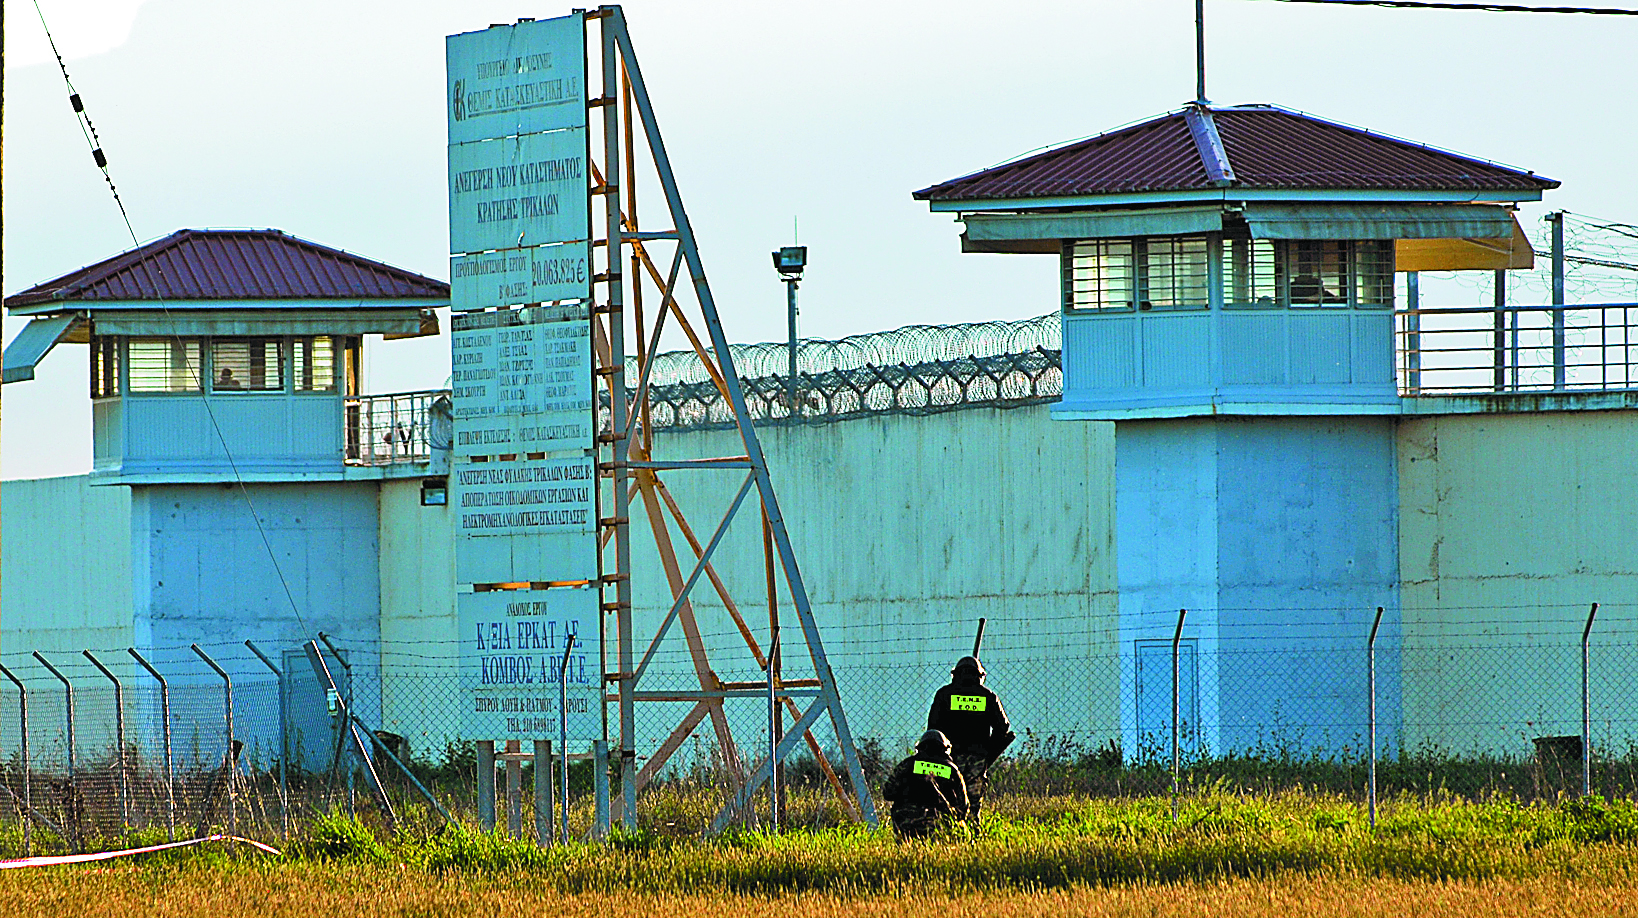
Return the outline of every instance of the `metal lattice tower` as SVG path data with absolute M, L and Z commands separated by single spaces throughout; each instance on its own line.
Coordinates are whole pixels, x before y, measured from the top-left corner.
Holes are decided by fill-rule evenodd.
M 588 62 L 596 50 L 601 92 L 587 104 L 601 112 L 601 162 L 594 151 L 590 191 L 605 202 L 600 215 L 594 205 L 594 249 L 605 253 L 594 279 L 593 340 L 599 396 L 609 398 L 608 426 L 598 436 L 598 462 L 605 515 L 599 521 L 603 621 L 614 620 L 614 669 L 605 671 L 605 702 L 616 705 L 622 799 L 614 803 L 620 821 L 635 828 L 636 796 L 702 722 L 708 718 L 735 786 L 711 827 L 719 831 L 745 811 L 753 795 L 776 774 L 776 767 L 804 743 L 851 814 L 873 825 L 874 809 L 801 574 L 689 222 L 620 6 L 605 6 L 586 13 Z M 650 373 L 668 320 L 684 333 L 733 413 L 744 455 L 720 458 L 667 460 L 656 456 L 649 407 Z M 770 609 L 774 609 L 775 571 L 782 576 L 815 672 L 812 679 L 783 679 L 779 650 L 759 645 L 711 563 L 728 527 L 754 492 L 762 518 Z M 748 766 L 741 760 L 725 708 L 734 699 L 768 700 L 769 688 L 760 683 L 721 682 L 712 668 L 689 595 L 704 578 L 716 590 L 757 666 L 767 672 L 783 726 L 772 756 Z M 674 601 L 655 633 L 641 644 L 633 626 L 633 578 L 647 572 L 633 571 L 631 513 L 635 497 L 652 532 Z M 675 470 L 722 477 L 724 510 L 709 539 L 699 542 L 662 480 L 662 473 Z M 643 679 L 654 653 L 674 625 L 682 628 L 699 688 L 684 691 L 644 692 Z M 638 769 L 635 712 L 640 703 L 690 701 L 693 705 Z M 638 194 L 640 159 L 663 191 L 663 229 L 639 224 Z M 830 763 L 813 731 L 828 717 L 846 774 L 845 780 Z M 687 541 L 686 568 L 671 537 L 672 521 Z M 635 344 L 636 380 L 627 379 L 628 333 Z M 643 308 L 645 288 L 658 293 L 660 307 L 647 315 Z M 673 248 L 668 271 L 660 269 L 666 247 Z

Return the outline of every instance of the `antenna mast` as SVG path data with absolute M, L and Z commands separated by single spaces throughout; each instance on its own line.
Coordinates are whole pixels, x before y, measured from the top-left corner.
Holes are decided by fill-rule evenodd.
M 1208 102 L 1206 94 L 1205 59 L 1204 16 L 1204 0 L 1195 0 L 1196 14 L 1197 76 L 1196 103 L 1203 105 Z

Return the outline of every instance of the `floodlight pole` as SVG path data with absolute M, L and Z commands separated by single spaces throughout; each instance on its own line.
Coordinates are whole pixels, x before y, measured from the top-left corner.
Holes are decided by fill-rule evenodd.
M 797 327 L 797 292 L 800 281 L 800 276 L 790 276 L 783 278 L 787 288 L 788 320 L 788 360 L 787 393 L 788 417 L 795 418 L 799 413 L 797 397 L 797 350 L 798 346 Z

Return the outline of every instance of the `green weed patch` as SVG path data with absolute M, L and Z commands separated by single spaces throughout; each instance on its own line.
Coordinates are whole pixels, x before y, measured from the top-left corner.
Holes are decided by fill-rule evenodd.
M 1638 805 L 1591 798 L 1550 806 L 1434 800 L 1388 802 L 1375 830 L 1360 807 L 1343 799 L 1295 794 L 1268 800 L 1213 795 L 1185 800 L 1175 824 L 1166 800 L 1112 801 L 1061 799 L 1056 813 L 1028 818 L 990 816 L 976 830 L 958 826 L 931 840 L 901 843 L 887 830 L 844 827 L 771 835 L 744 831 L 713 839 L 678 838 L 646 833 L 550 849 L 461 826 L 383 843 L 379 855 L 333 817 L 319 833 L 326 842 L 294 846 L 293 859 L 344 858 L 393 862 L 435 873 L 487 874 L 500 884 L 520 876 L 567 893 L 636 892 L 646 894 L 721 893 L 776 896 L 817 891 L 858 895 L 1048 889 L 1134 883 L 1167 883 L 1298 874 L 1362 875 L 1402 879 L 1473 880 L 1610 872 L 1629 878 L 1638 862 Z M 341 839 L 354 846 L 338 856 Z

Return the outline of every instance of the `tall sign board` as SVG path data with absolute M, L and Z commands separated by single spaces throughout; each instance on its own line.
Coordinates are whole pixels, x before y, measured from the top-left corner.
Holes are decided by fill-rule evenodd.
M 584 22 L 577 16 L 529 21 L 450 36 L 446 43 L 449 161 L 448 181 L 452 303 L 452 379 L 455 425 L 451 501 L 456 517 L 456 576 L 465 735 L 473 739 L 553 738 L 559 733 L 559 688 L 566 688 L 570 734 L 589 737 L 596 722 L 600 650 L 586 640 L 598 632 L 597 474 L 590 314 L 590 211 Z M 567 635 L 578 636 L 566 670 L 563 657 Z

